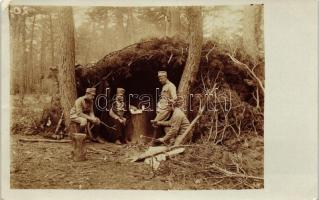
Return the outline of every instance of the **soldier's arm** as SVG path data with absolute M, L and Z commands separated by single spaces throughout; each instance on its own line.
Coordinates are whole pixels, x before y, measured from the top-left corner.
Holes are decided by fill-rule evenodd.
M 170 120 L 166 121 L 157 121 L 157 125 L 162 126 L 171 126 L 172 125 L 172 121 Z
M 109 115 L 113 118 L 117 120 L 121 118 L 120 117 L 114 113 L 113 109 L 111 108 L 109 112 Z
M 171 96 L 173 100 L 177 98 L 177 96 L 176 87 L 172 84 L 169 88 L 170 96 Z
M 76 99 L 75 105 L 75 109 L 77 116 L 85 118 L 88 120 L 92 121 L 93 119 L 92 117 L 84 113 L 83 114 L 82 103 L 79 99 L 77 101 Z
M 163 138 L 163 140 L 164 142 L 170 139 L 176 135 L 177 135 L 178 132 L 182 122 L 182 118 L 178 115 L 174 116 L 172 116 L 171 123 L 171 127 L 169 131 L 167 133 Z
M 95 116 L 93 108 L 93 104 L 92 103 L 91 108 L 89 116 L 93 118 L 95 118 Z

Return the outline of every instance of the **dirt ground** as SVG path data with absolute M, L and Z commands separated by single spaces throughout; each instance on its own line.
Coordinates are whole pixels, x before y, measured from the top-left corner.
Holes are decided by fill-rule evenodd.
M 142 162 L 130 162 L 129 158 L 145 150 L 147 146 L 130 144 L 120 145 L 109 143 L 104 144 L 94 143 L 86 143 L 88 149 L 86 161 L 74 162 L 71 157 L 72 145 L 68 143 L 26 142 L 19 141 L 20 138 L 44 138 L 38 134 L 32 134 L 30 127 L 36 119 L 30 116 L 40 116 L 41 109 L 31 109 L 34 105 L 47 103 L 35 99 L 44 99 L 30 96 L 24 99 L 25 106 L 19 106 L 18 97 L 13 97 L 12 123 L 11 142 L 11 188 L 22 189 L 150 189 L 154 190 L 181 189 L 254 189 L 263 188 L 263 180 L 257 179 L 243 178 L 217 173 L 205 167 L 215 163 L 230 171 L 263 178 L 263 137 L 251 135 L 226 142 L 223 146 L 210 144 L 204 141 L 197 141 L 193 146 L 187 147 L 184 153 L 163 162 L 156 172 L 150 166 Z
M 87 161 L 79 162 L 74 162 L 71 157 L 72 145 L 68 143 L 43 143 L 45 142 L 31 143 L 19 142 L 18 139 L 21 136 L 15 135 L 11 138 L 12 150 L 11 177 L 11 188 L 48 188 L 81 189 L 160 189 L 169 189 L 169 187 L 161 177 L 153 177 L 152 171 L 149 166 L 142 163 L 131 163 L 127 158 L 126 152 L 129 147 L 128 145 L 118 145 L 110 143 L 105 144 L 91 143 L 87 143 L 87 147 L 101 150 L 101 152 L 87 150 Z M 40 138 L 34 136 L 27 138 Z

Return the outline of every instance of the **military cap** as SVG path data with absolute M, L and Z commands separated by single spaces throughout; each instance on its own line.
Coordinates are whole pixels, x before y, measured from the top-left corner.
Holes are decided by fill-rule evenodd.
M 158 76 L 167 76 L 167 72 L 165 71 L 158 71 Z
M 123 88 L 117 88 L 116 93 L 116 95 L 124 95 L 125 91 L 125 89 Z
M 178 95 L 176 99 L 172 100 L 170 100 L 168 101 L 168 105 L 169 105 L 173 106 L 178 107 L 182 106 L 184 102 L 184 98 L 182 96 Z
M 87 88 L 86 91 L 86 93 L 89 93 L 95 95 L 96 93 L 96 88 Z

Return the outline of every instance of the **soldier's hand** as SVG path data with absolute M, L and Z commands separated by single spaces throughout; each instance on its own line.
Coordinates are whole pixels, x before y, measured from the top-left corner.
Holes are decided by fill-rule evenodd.
M 100 125 L 100 119 L 96 117 L 94 117 L 93 122 L 93 123 L 98 125 L 99 123 Z
M 157 121 L 155 120 L 151 120 L 152 126 L 155 128 L 159 127 L 158 126 Z
M 118 118 L 120 119 L 118 119 L 121 124 L 124 124 L 124 119 Z
M 96 117 L 96 124 L 98 124 L 99 125 L 101 121 L 100 120 L 100 119 Z
M 125 126 L 127 119 L 125 118 L 123 118 L 122 121 L 122 122 Z
M 159 138 L 155 140 L 158 142 L 163 143 L 164 143 L 164 138 Z

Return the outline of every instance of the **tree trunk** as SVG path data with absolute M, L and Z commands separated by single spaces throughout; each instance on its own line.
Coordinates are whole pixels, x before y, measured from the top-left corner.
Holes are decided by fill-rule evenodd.
M 168 7 L 168 22 L 169 20 L 168 26 L 169 24 L 168 31 L 168 36 L 170 37 L 181 34 L 180 33 L 181 26 L 180 17 L 180 12 L 179 7 Z
M 9 18 L 10 16 L 10 58 L 11 68 L 10 66 L 11 72 L 11 93 L 14 94 L 22 91 L 19 91 L 20 87 L 20 82 L 19 82 L 22 77 L 21 75 L 22 73 L 19 63 L 21 56 L 20 51 L 21 53 L 21 48 L 19 48 L 19 45 L 21 33 L 21 29 L 24 18 L 18 15 L 11 13 L 10 12 Z M 10 6 L 9 8 L 11 12 L 12 7 Z
M 134 42 L 136 33 L 135 32 L 133 12 L 132 8 L 128 8 L 127 11 L 127 17 L 128 15 L 127 22 L 127 26 L 126 33 L 127 31 L 126 36 L 128 37 L 128 41 L 130 44 Z
M 258 49 L 256 37 L 256 6 L 258 5 L 248 5 L 250 6 L 245 6 L 244 10 L 243 23 L 243 46 L 245 51 L 250 58 L 253 62 L 257 62 L 258 54 Z
M 60 35 L 58 41 L 59 47 L 58 68 L 58 72 L 59 92 L 61 99 L 61 105 L 64 113 L 66 126 L 68 126 L 70 122 L 70 117 L 69 113 L 75 101 L 76 97 L 75 72 L 75 51 L 74 28 L 74 24 L 72 7 L 61 7 L 58 11 L 58 15 L 59 19 L 57 24 Z
M 202 49 L 203 37 L 203 31 L 202 12 L 200 7 L 190 7 L 192 8 L 188 8 L 187 12 L 189 20 L 190 35 L 189 38 L 189 48 L 188 55 L 185 67 L 179 84 L 178 90 L 178 94 L 182 96 L 186 101 L 186 103 L 184 108 L 185 109 L 187 114 L 187 110 L 189 102 L 189 90 L 193 83 L 196 78 L 198 72 L 201 54 Z
M 260 5 L 256 8 L 256 40 L 259 54 L 258 57 L 261 58 L 264 56 L 264 38 L 263 33 L 264 29 L 263 12 L 263 7 L 264 6 Z
M 40 67 L 40 76 L 39 80 L 40 88 L 41 92 L 45 92 L 43 90 L 43 83 L 46 66 L 46 34 L 45 35 L 46 31 L 44 25 L 45 22 L 44 21 L 42 26 L 41 40 L 40 55 L 40 59 L 39 63 Z
M 53 31 L 52 21 L 52 17 L 53 16 L 49 15 L 50 21 L 50 40 L 51 48 L 50 46 L 51 50 L 51 66 L 55 65 L 54 64 L 54 46 Z
M 109 23 L 108 14 L 107 15 L 108 11 L 105 15 L 104 21 L 103 34 L 104 50 L 106 50 L 108 53 L 111 49 L 110 46 L 110 42 L 112 41 L 109 35 L 110 35 L 109 30 L 109 26 L 108 28 Z
M 25 93 L 27 88 L 27 84 L 28 80 L 27 79 L 27 75 L 26 75 L 28 70 L 27 69 L 27 60 L 26 43 L 26 17 L 23 17 L 22 24 L 22 28 L 21 26 L 22 31 L 21 38 L 22 47 L 21 52 L 21 58 L 19 64 L 21 67 L 21 71 L 20 76 L 19 78 L 21 82 L 20 87 L 21 87 L 20 90 L 23 97 Z
M 86 148 L 85 144 L 86 134 L 78 133 L 73 133 L 71 139 L 72 139 L 73 149 L 72 154 L 73 160 L 77 162 L 78 161 L 85 161 L 86 159 Z
M 28 85 L 28 91 L 31 92 L 31 90 L 34 86 L 35 80 L 36 80 L 35 78 L 36 74 L 34 69 L 33 54 L 33 49 L 34 31 L 35 23 L 36 19 L 36 15 L 33 16 L 32 25 L 30 39 L 29 49 L 30 48 L 28 59 L 29 57 L 29 62 L 28 69 L 29 67 L 28 80 L 29 80 Z
M 117 27 L 116 25 L 117 37 L 117 46 L 116 44 L 117 49 L 119 49 L 123 47 L 126 43 L 125 32 L 123 20 L 123 9 L 119 8 L 117 8 L 115 12 L 116 21 Z
M 85 56 L 85 62 L 86 64 L 91 62 L 91 50 L 92 42 L 94 42 L 95 38 L 93 37 L 95 30 L 95 23 L 94 21 L 91 25 L 91 29 L 89 39 L 87 42 L 87 48 Z

